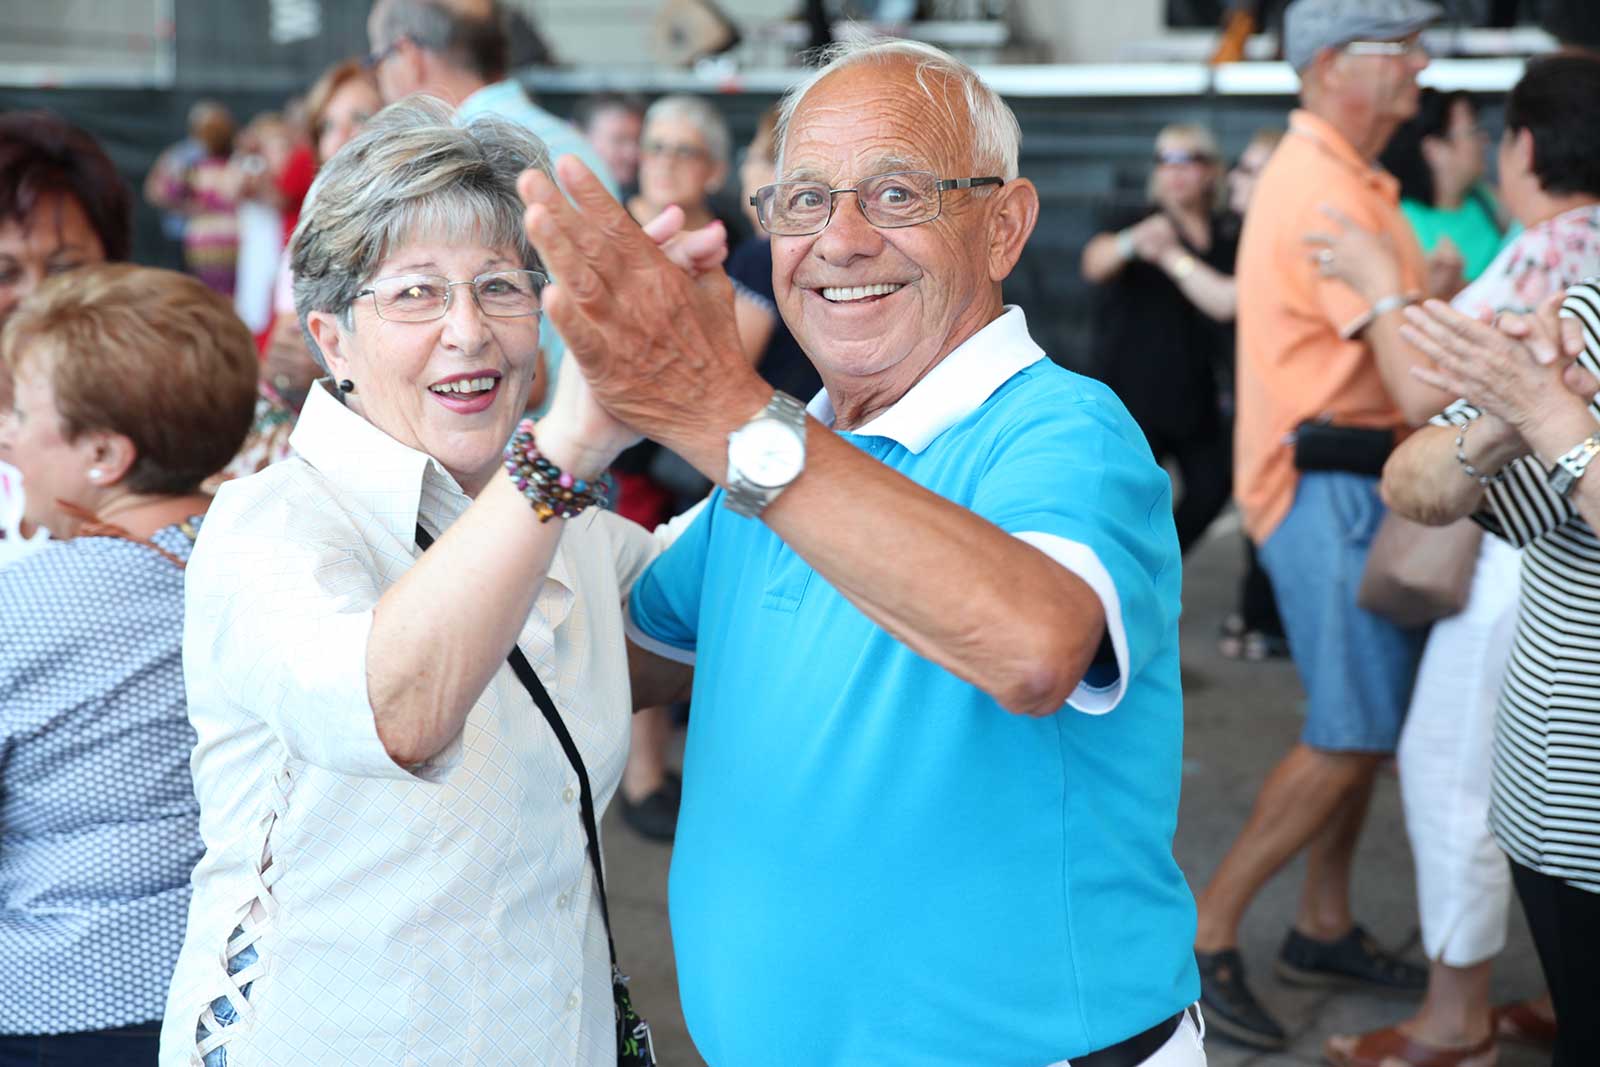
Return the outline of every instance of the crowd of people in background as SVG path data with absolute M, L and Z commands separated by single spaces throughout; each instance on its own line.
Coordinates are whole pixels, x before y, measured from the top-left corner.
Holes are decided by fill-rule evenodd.
M 1491 139 L 1481 98 L 1417 87 L 1436 6 L 1419 0 L 1295 0 L 1284 25 L 1301 106 L 1229 154 L 1202 123 L 1158 130 L 1143 187 L 1104 206 L 1078 267 L 1094 293 L 1087 378 L 1043 373 L 1020 309 L 999 304 L 999 284 L 1033 229 L 1038 203 L 1016 163 L 1016 119 L 969 68 L 920 45 L 843 53 L 761 117 L 742 148 L 710 98 L 596 93 L 559 118 L 511 78 L 510 37 L 490 0 L 376 0 L 366 54 L 334 64 L 298 98 L 240 124 L 222 103 L 201 100 L 141 183 L 186 273 L 130 265 L 133 194 L 93 136 L 46 111 L 0 116 L 0 1063 L 61 1063 L 460 1062 L 514 1046 L 516 1062 L 600 1063 L 628 1042 L 593 825 L 613 798 L 636 833 L 680 845 L 672 920 L 698 1042 L 736 1062 L 761 1042 L 748 1010 L 890 1014 L 891 998 L 797 989 L 811 951 L 763 921 L 737 887 L 820 909 L 835 891 L 797 861 L 757 877 L 718 851 L 788 817 L 877 894 L 884 856 L 1024 848 L 1025 818 L 1002 835 L 988 822 L 1006 799 L 1029 811 L 1040 736 L 1070 752 L 1132 829 L 1066 828 L 1118 885 L 1113 840 L 1132 857 L 1152 925 L 1117 951 L 1080 930 L 1095 968 L 1068 1000 L 1097 1005 L 1094 1020 L 979 1034 L 1014 974 L 986 974 L 994 947 L 928 919 L 963 963 L 972 1016 L 952 1021 L 937 951 L 916 949 L 918 922 L 821 913 L 815 935 L 855 964 L 840 989 L 892 976 L 871 958 L 897 936 L 915 985 L 903 1025 L 818 1037 L 835 1063 L 921 1026 L 977 1056 L 1143 1047 L 1146 1064 L 1191 1064 L 1169 1044 L 1200 1028 L 1258 1050 L 1285 1049 L 1290 1036 L 1239 948 L 1251 901 L 1292 858 L 1307 858 L 1301 898 L 1272 969 L 1280 982 L 1421 996 L 1416 1014 L 1390 1028 L 1330 1038 L 1323 1053 L 1337 1067 L 1492 1067 L 1500 1041 L 1536 1043 L 1561 1067 L 1600 1063 L 1600 954 L 1600 882 L 1599 475 L 1583 476 L 1600 443 L 1600 56 L 1580 41 L 1527 63 Z M 970 573 L 971 603 L 938 602 L 999 660 L 1052 619 L 1077 673 L 1028 714 L 975 720 L 958 742 L 905 725 L 918 692 L 963 708 L 1022 710 L 953 628 L 898 601 L 853 514 L 829 511 L 829 534 L 780 512 L 771 529 L 725 518 L 736 492 L 680 410 L 618 398 L 704 359 L 650 333 L 667 371 L 608 363 L 597 338 L 646 335 L 627 292 L 607 311 L 549 278 L 590 251 L 597 285 L 649 276 L 726 355 L 718 381 L 796 401 L 853 446 L 843 459 L 800 428 L 816 474 L 906 550 L 896 566 L 957 566 L 938 529 L 961 530 L 1039 581 L 1001 593 Z M 1217 626 L 1225 657 L 1292 660 L 1307 695 L 1304 732 L 1263 783 L 1248 821 L 1192 900 L 1170 856 L 1178 756 L 1177 562 L 1220 531 L 1244 544 L 1236 607 Z M 1414 859 L 1423 961 L 1377 942 L 1351 910 L 1357 848 L 1378 774 L 1394 760 Z M 925 308 L 864 339 L 836 326 L 928 274 L 994 312 L 904 382 L 856 350 L 919 354 L 946 321 Z M 891 761 L 891 741 L 928 761 L 897 784 L 898 838 L 862 836 L 847 805 L 817 800 L 820 758 Z M 878 718 L 882 734 L 806 741 L 805 723 L 750 674 L 769 652 L 773 674 Z M 1489 997 L 1514 894 L 1527 917 L 1546 983 L 1506 1005 Z M 1425 555 L 1457 570 L 1450 606 L 1419 616 L 1376 589 Z M 917 803 L 959 780 L 998 799 L 935 840 Z M 861 171 L 872 136 L 972 149 Z M 502 951 L 538 965 L 490 981 L 469 916 L 491 915 Z M 562 476 L 567 534 L 528 515 L 546 469 Z M 819 646 L 857 635 L 862 664 L 792 663 L 802 633 Z M 717 780 L 684 781 L 667 755 L 685 723 Z M 985 921 L 1052 927 L 1051 904 L 1027 890 Z M 1008 944 L 1026 1005 L 1044 1010 L 1059 993 Z M 785 988 L 759 992 L 759 946 L 782 942 Z M 1085 755 L 1106 727 L 1140 776 Z M 1078 874 L 1055 889 L 1085 911 L 1109 907 Z M 754 738 L 731 712 L 748 704 L 792 747 Z M 916 122 L 869 109 L 876 93 L 915 102 Z M 1093 478 L 1075 463 L 1085 441 L 1105 460 Z M 424 1032 L 468 1004 L 472 1027 Z M 739 742 L 771 761 L 736 773 Z M 897 478 L 851 472 L 864 453 Z M 714 951 L 723 922 L 746 947 Z M 1070 628 L 1037 597 L 1074 605 Z

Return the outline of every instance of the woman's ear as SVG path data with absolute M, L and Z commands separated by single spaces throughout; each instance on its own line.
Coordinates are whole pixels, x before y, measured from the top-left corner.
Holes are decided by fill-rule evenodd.
M 117 485 L 125 479 L 138 459 L 138 451 L 132 440 L 125 435 L 109 431 L 92 431 L 83 434 L 74 442 L 84 466 L 85 475 L 94 488 L 102 489 Z
M 327 312 L 313 311 L 307 314 L 306 328 L 320 353 L 324 364 L 334 379 L 349 377 L 349 357 L 343 346 L 343 332 L 336 315 Z

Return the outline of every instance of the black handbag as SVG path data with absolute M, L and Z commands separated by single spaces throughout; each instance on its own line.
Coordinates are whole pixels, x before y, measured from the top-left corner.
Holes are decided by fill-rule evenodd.
M 1395 433 L 1391 430 L 1336 425 L 1330 422 L 1311 420 L 1297 425 L 1294 437 L 1294 466 L 1301 471 L 1338 471 L 1380 477 L 1385 463 L 1395 446 Z
M 580 811 L 586 837 L 588 856 L 593 869 L 599 905 L 606 930 L 610 960 L 616 1028 L 617 1060 L 619 1067 L 655 1067 L 656 1061 L 649 1024 L 634 1010 L 627 984 L 629 979 L 620 969 L 612 933 L 590 781 L 580 753 L 551 698 L 519 647 L 514 643 L 507 659 L 515 674 L 541 711 L 578 778 L 580 790 Z M 418 544 L 425 551 L 433 544 L 433 538 L 418 524 L 415 531 Z

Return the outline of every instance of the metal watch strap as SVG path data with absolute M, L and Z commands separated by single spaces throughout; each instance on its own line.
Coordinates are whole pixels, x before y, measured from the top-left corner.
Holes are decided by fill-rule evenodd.
M 1574 486 L 1584 475 L 1591 462 L 1600 451 L 1600 432 L 1596 432 L 1559 457 L 1547 474 L 1547 483 L 1552 490 L 1564 498 L 1569 496 Z
M 771 487 L 759 486 L 745 479 L 730 463 L 728 481 L 724 491 L 724 504 L 736 514 L 754 518 L 759 516 L 787 486 Z M 803 442 L 806 429 L 806 405 L 792 396 L 778 389 L 763 408 L 751 419 L 750 423 L 769 418 L 780 420 L 796 429 Z

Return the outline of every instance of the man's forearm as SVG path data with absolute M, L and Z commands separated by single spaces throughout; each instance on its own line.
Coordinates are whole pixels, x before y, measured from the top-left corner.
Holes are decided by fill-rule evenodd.
M 1105 633 L 1104 610 L 1089 585 L 1046 555 L 971 512 L 928 491 L 856 449 L 814 421 L 809 424 L 807 470 L 763 516 L 775 532 L 867 616 L 912 649 L 987 692 L 1011 712 L 1046 714 L 1060 707 L 1085 675 Z

